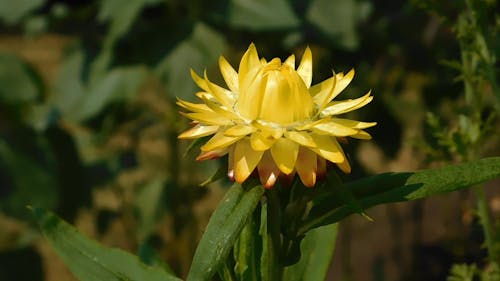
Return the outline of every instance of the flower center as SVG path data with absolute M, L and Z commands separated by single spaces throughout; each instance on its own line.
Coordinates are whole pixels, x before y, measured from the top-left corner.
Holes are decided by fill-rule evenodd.
M 239 94 L 237 108 L 241 115 L 246 118 L 252 120 L 260 120 L 273 123 L 278 124 L 284 127 L 292 123 L 303 121 L 311 118 L 313 110 L 313 101 L 305 84 L 300 76 L 293 68 L 286 64 L 282 64 L 278 57 L 269 62 L 261 65 L 249 71 L 244 80 Z

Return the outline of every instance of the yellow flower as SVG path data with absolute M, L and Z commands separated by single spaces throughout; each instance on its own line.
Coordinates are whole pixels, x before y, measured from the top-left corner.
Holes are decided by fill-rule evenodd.
M 326 173 L 326 160 L 335 163 L 343 172 L 350 173 L 350 166 L 337 138 L 351 137 L 361 139 L 371 139 L 370 135 L 363 130 L 377 124 L 373 122 L 364 122 L 340 118 L 336 116 L 359 108 L 369 103 L 373 98 L 369 92 L 360 98 L 340 101 L 332 101 L 350 82 L 355 74 L 353 69 L 346 74 L 338 73 L 318 84 L 311 86 L 312 78 L 312 51 L 307 48 L 297 69 L 295 69 L 295 58 L 293 54 L 283 62 L 277 57 L 269 61 L 259 57 L 255 47 L 252 43 L 241 59 L 238 72 L 230 65 L 224 57 L 220 57 L 219 64 L 222 75 L 229 89 L 223 88 L 209 81 L 206 74 L 202 77 L 191 71 L 192 78 L 203 91 L 196 94 L 203 102 L 201 104 L 178 100 L 178 105 L 190 112 L 181 114 L 194 121 L 194 127 L 182 133 L 178 138 L 185 139 L 193 139 L 213 135 L 202 147 L 198 160 L 212 159 L 228 154 L 229 162 L 228 176 L 240 183 L 244 182 L 256 169 L 263 185 L 269 189 L 274 185 L 279 176 L 292 177 L 297 173 L 305 186 L 311 187 L 315 185 L 317 179 Z

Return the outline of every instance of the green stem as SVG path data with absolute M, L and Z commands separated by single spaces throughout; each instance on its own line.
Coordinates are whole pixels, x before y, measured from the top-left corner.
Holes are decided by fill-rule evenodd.
M 485 244 L 487 248 L 488 252 L 488 257 L 489 261 L 494 262 L 499 262 L 499 256 L 495 246 L 495 241 L 489 213 L 488 204 L 487 198 L 482 185 L 474 187 L 474 190 L 477 202 L 477 210 L 476 212 L 482 226 L 485 238 Z
M 484 106 L 478 85 L 474 78 L 480 72 L 479 67 L 480 60 L 486 65 L 487 75 L 497 98 L 499 98 L 498 87 L 494 73 L 494 66 L 495 62 L 491 60 L 490 52 L 487 44 L 477 20 L 473 5 L 470 0 L 466 0 L 467 11 L 465 16 L 468 20 L 459 21 L 458 26 L 464 32 L 468 25 L 472 25 L 475 33 L 474 36 L 475 43 L 479 46 L 480 50 L 472 51 L 467 48 L 468 41 L 461 40 L 460 42 L 466 102 L 471 110 L 471 120 L 481 125 L 481 113 Z M 477 207 L 476 213 L 480 221 L 483 231 L 488 254 L 488 259 L 493 262 L 498 262 L 499 256 L 495 246 L 494 233 L 489 213 L 487 197 L 486 197 L 483 186 L 476 186 L 474 189 Z M 480 155 L 479 139 L 470 145 L 467 155 L 464 156 L 470 161 L 478 159 Z
M 233 272 L 232 272 L 230 263 L 226 260 L 223 265 L 219 271 L 219 277 L 224 281 L 236 281 L 236 279 L 234 276 Z
M 278 194 L 278 190 L 276 187 L 273 189 L 268 191 L 267 196 L 268 203 L 267 218 L 267 228 L 268 234 L 270 238 L 270 248 L 268 253 L 269 271 L 269 281 L 277 281 L 282 279 L 283 269 L 281 259 L 281 252 L 282 247 L 280 225 L 281 227 L 281 213 L 280 202 Z

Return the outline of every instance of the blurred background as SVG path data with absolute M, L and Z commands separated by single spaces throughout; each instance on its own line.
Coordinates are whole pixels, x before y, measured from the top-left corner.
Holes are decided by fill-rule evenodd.
M 480 134 L 482 128 L 472 127 L 468 114 L 460 68 L 467 32 L 483 34 L 494 55 L 500 55 L 498 3 L 491 0 L 476 4 L 478 23 L 470 30 L 460 31 L 459 16 L 469 9 L 464 1 L 415 0 L 411 1 L 343 0 L 104 0 L 98 1 L 0 0 L 0 280 L 58 281 L 75 280 L 39 233 L 26 206 L 33 205 L 51 209 L 89 236 L 105 245 L 121 248 L 137 254 L 147 263 L 166 263 L 178 276 L 185 276 L 197 243 L 211 213 L 231 183 L 227 179 L 200 188 L 201 183 L 213 174 L 221 161 L 195 162 L 197 150 L 188 151 L 189 141 L 177 141 L 177 135 L 189 125 L 178 113 L 176 97 L 193 101 L 197 90 L 189 75 L 190 67 L 201 74 L 205 68 L 211 79 L 224 86 L 216 62 L 222 54 L 237 68 L 241 56 L 251 42 L 256 43 L 260 56 L 286 58 L 291 52 L 300 58 L 307 45 L 312 48 L 314 69 L 313 84 L 329 77 L 332 69 L 340 73 L 356 68 L 356 77 L 339 99 L 358 97 L 371 89 L 375 98 L 373 103 L 348 117 L 379 123 L 370 130 L 373 141 L 350 141 L 345 147 L 353 164 L 351 179 L 386 171 L 408 171 L 468 160 L 465 152 L 469 144 L 480 139 L 480 157 L 500 154 L 498 116 L 494 108 L 493 83 L 483 82 L 480 117 L 490 128 L 489 134 Z M 337 247 L 328 280 L 372 280 L 376 281 L 421 280 L 445 280 L 453 263 L 475 262 L 481 267 L 485 257 L 481 227 L 474 215 L 474 202 L 469 190 L 415 202 L 382 206 L 367 211 L 374 223 L 356 215 L 342 222 Z M 487 185 L 488 202 L 493 220 L 500 218 L 500 193 L 498 180 Z M 495 59 L 492 64 L 495 73 L 499 66 Z

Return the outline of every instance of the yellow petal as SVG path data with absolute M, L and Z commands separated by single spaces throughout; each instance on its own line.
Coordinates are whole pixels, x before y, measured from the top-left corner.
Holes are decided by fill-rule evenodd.
M 195 83 L 202 89 L 207 92 L 210 92 L 210 90 L 207 85 L 205 80 L 198 75 L 193 69 L 190 69 L 191 76 Z
M 320 83 L 315 85 L 309 89 L 311 96 L 313 96 L 313 101 L 317 106 L 318 110 L 318 114 L 320 114 L 325 106 L 327 105 L 333 95 L 337 81 L 335 74 L 333 74 L 333 77 L 326 80 Z
M 256 130 L 254 127 L 247 125 L 236 125 L 232 127 L 231 127 L 225 131 L 225 135 L 228 136 L 234 136 L 236 137 L 241 136 L 245 136 L 252 133 Z
M 250 142 L 253 149 L 257 151 L 263 151 L 268 149 L 273 145 L 276 140 L 276 139 L 271 136 L 271 135 L 263 133 L 262 131 L 257 131 L 253 133 L 252 134 L 250 138 Z
M 341 101 L 334 101 L 329 103 L 326 107 L 321 113 L 322 116 L 326 116 L 337 115 L 352 111 L 364 106 L 373 100 L 373 96 L 370 96 L 371 91 L 361 97 L 356 99 L 352 99 Z
M 228 153 L 228 150 L 226 149 L 219 149 L 221 150 L 216 150 L 204 152 L 202 151 L 200 154 L 196 159 L 197 161 L 210 160 L 216 159 L 219 158 Z
M 330 120 L 326 118 L 322 119 L 319 119 L 315 121 L 312 121 L 306 122 L 302 125 L 295 126 L 294 128 L 297 130 L 301 131 L 305 131 L 309 130 L 318 124 L 322 123 L 327 122 Z
M 243 138 L 243 136 L 237 137 L 232 137 L 226 136 L 224 135 L 224 131 L 219 131 L 206 143 L 200 148 L 203 151 L 208 151 L 222 149 L 227 147 L 234 143 L 242 138 Z
M 299 149 L 299 145 L 292 141 L 285 138 L 280 138 L 274 143 L 270 150 L 273 158 L 280 171 L 286 174 L 290 174 L 294 170 L 294 166 L 296 162 Z
M 237 101 L 237 108 L 239 113 L 246 118 L 252 120 L 257 119 L 260 113 L 261 109 L 262 100 L 265 90 L 266 83 L 263 82 L 264 76 L 263 78 L 262 72 L 264 67 L 260 66 L 250 70 L 244 79 L 239 75 L 239 89 L 240 89 Z
M 238 73 L 238 78 L 240 83 L 242 82 L 249 72 L 251 70 L 261 65 L 255 45 L 252 42 L 249 47 L 243 56 L 240 62 Z
M 235 100 L 232 93 L 226 89 L 223 88 L 209 81 L 209 80 L 205 71 L 204 76 L 204 78 L 207 86 L 209 89 L 208 93 L 209 92 L 213 95 L 218 102 L 223 105 L 228 107 L 232 107 L 235 101 Z
M 314 187 L 316 180 L 317 162 L 317 158 L 316 153 L 304 147 L 300 147 L 297 159 L 295 166 L 297 172 L 303 184 L 308 187 Z
M 198 124 L 194 127 L 182 133 L 177 137 L 180 139 L 193 139 L 211 135 L 217 132 L 219 128 L 219 126 L 206 126 Z
M 320 123 L 316 125 L 312 128 L 315 133 L 320 134 L 326 134 L 326 135 L 342 137 L 348 136 L 356 134 L 358 130 L 345 126 L 332 120 L 329 121 Z
M 354 75 L 354 70 L 351 70 L 345 77 L 343 73 L 334 74 L 334 76 L 330 82 L 326 83 L 329 79 L 319 84 L 318 89 L 313 89 L 316 85 L 312 87 L 310 91 L 312 96 L 314 94 L 314 101 L 318 108 L 320 114 L 331 100 L 335 98 L 339 93 L 345 89 L 352 79 Z M 324 83 L 326 85 L 320 85 Z M 329 85 L 332 88 L 328 88 Z
M 362 130 L 359 130 L 357 134 L 353 135 L 350 136 L 350 137 L 358 139 L 369 140 L 372 138 L 370 134 Z
M 195 95 L 199 98 L 203 100 L 204 99 L 208 99 L 212 101 L 217 101 L 211 93 L 205 92 L 197 92 Z
M 236 94 L 238 91 L 239 85 L 238 78 L 238 74 L 225 58 L 222 55 L 219 59 L 219 64 L 220 70 L 224 80 L 231 91 L 235 92 Z
M 352 80 L 354 76 L 355 72 L 354 69 L 351 69 L 345 76 L 341 73 L 336 75 L 336 80 L 335 89 L 332 96 L 329 100 L 330 100 L 334 99 L 337 95 L 345 89 Z
M 375 126 L 378 123 L 374 122 L 363 122 L 355 120 L 339 118 L 331 118 L 331 121 L 344 126 L 349 127 L 356 129 L 363 129 Z
M 285 60 L 284 64 L 288 65 L 290 68 L 295 69 L 295 57 L 293 54 L 291 55 Z
M 297 69 L 298 74 L 299 74 L 307 88 L 311 87 L 312 79 L 312 53 L 309 47 L 307 47 L 303 55 L 299 66 Z
M 334 85 L 335 81 L 335 76 L 332 77 L 327 79 L 317 84 L 316 84 L 309 88 L 309 92 L 312 97 L 313 97 L 316 104 L 317 104 L 324 99 L 326 99 L 326 97 L 322 97 L 328 95 Z
M 260 180 L 263 186 L 268 189 L 272 188 L 277 180 L 280 173 L 280 171 L 273 160 L 271 155 L 270 152 L 266 151 L 267 152 L 264 152 L 263 156 L 260 162 L 257 167 Z
M 259 117 L 260 119 L 284 125 L 299 121 L 307 120 L 311 117 L 314 105 L 311 97 L 305 85 L 298 74 L 292 69 L 288 67 L 283 67 L 278 71 L 269 71 L 265 73 L 267 81 L 262 101 Z
M 284 132 L 284 128 L 278 127 L 260 120 L 255 120 L 250 124 L 260 130 L 267 136 L 271 136 L 276 139 L 280 139 Z
M 220 105 L 217 103 L 208 99 L 204 96 L 202 99 L 210 110 L 228 119 L 235 120 L 237 120 L 241 118 L 235 113 L 231 110 L 228 110 L 226 106 Z
M 347 161 L 347 157 L 343 162 L 339 163 L 336 163 L 336 164 L 339 168 L 342 171 L 347 174 L 349 174 L 351 171 L 351 167 L 348 160 Z
M 330 136 L 322 135 L 312 134 L 312 136 L 315 141 L 317 145 L 317 148 L 312 148 L 312 150 L 322 157 L 331 162 L 335 163 L 339 163 L 344 162 L 345 156 L 340 146 L 335 138 Z
M 213 110 L 210 110 L 206 104 L 198 104 L 178 99 L 176 103 L 180 106 L 190 111 L 195 112 L 210 112 Z
M 234 157 L 234 172 L 235 180 L 240 183 L 244 182 L 252 172 L 255 168 L 261 159 L 263 154 L 263 151 L 254 151 L 251 147 L 249 142 L 247 139 L 243 139 L 235 144 Z
M 316 144 L 311 136 L 307 132 L 295 131 L 286 131 L 284 134 L 286 138 L 287 138 L 296 142 L 301 145 L 309 147 L 316 147 Z
M 232 120 L 226 118 L 214 112 L 200 112 L 188 113 L 180 112 L 180 114 L 190 119 L 197 121 L 206 125 L 230 125 L 233 123 Z

